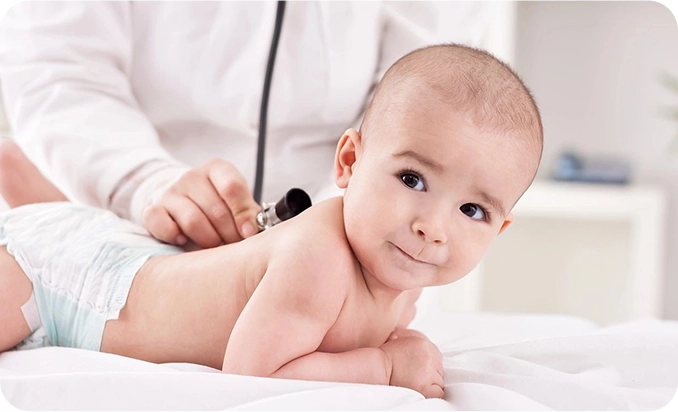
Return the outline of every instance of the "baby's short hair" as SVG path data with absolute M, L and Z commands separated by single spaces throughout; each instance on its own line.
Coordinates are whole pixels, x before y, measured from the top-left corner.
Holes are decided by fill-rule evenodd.
M 417 89 L 426 94 L 426 104 L 448 104 L 452 109 L 470 114 L 475 127 L 503 132 L 510 132 L 528 145 L 531 152 L 541 158 L 543 143 L 543 129 L 538 108 L 531 93 L 520 78 L 509 66 L 486 51 L 472 47 L 453 43 L 449 43 L 420 48 L 402 57 L 389 68 L 378 85 L 371 101 L 368 106 L 360 128 L 361 134 L 366 137 L 370 132 L 370 128 L 376 126 L 398 103 L 398 99 L 393 96 L 403 89 L 404 82 L 417 81 Z

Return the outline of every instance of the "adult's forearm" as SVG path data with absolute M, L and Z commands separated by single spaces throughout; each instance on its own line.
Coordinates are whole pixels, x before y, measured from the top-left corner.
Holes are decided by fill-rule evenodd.
M 101 207 L 110 207 L 111 195 L 122 180 L 134 170 L 153 159 L 168 159 L 169 155 L 161 148 L 155 128 L 139 109 L 129 83 L 131 63 L 129 6 L 127 2 L 47 3 L 24 2 L 13 6 L 4 17 L 0 29 L 0 80 L 8 121 L 15 140 L 42 172 L 70 197 Z
M 154 159 L 169 157 L 161 148 L 153 145 L 144 146 L 145 139 L 140 132 L 130 133 L 127 127 L 120 128 L 110 124 L 107 118 L 114 110 L 101 109 L 95 113 L 82 107 L 83 111 L 75 108 L 43 114 L 27 121 L 25 127 L 13 128 L 14 138 L 27 155 L 47 177 L 71 198 L 98 207 L 109 208 L 111 204 L 111 197 L 122 180 L 134 170 Z
M 341 353 L 335 353 L 315 352 L 296 359 L 283 366 L 271 375 L 273 377 L 320 381 L 375 384 L 389 385 L 392 366 L 388 357 L 380 348 L 361 348 Z

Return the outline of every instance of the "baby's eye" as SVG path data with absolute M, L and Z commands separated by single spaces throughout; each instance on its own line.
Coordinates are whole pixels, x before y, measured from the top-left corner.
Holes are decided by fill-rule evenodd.
M 484 210 L 479 205 L 467 203 L 461 206 L 460 209 L 463 213 L 475 220 L 486 220 L 486 214 Z
M 423 191 L 425 188 L 422 177 L 410 172 L 405 172 L 400 174 L 400 178 L 403 183 L 408 187 L 415 190 L 419 191 Z

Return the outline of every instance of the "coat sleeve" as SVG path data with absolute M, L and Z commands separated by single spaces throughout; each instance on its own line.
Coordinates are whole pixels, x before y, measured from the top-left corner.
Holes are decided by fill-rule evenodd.
M 0 82 L 9 125 L 14 138 L 27 155 L 69 198 L 99 207 L 112 209 L 127 218 L 134 186 L 154 175 L 156 181 L 173 179 L 186 169 L 161 148 L 155 128 L 140 110 L 130 86 L 129 78 L 132 65 L 133 45 L 129 2 L 20 2 L 10 8 L 0 22 Z

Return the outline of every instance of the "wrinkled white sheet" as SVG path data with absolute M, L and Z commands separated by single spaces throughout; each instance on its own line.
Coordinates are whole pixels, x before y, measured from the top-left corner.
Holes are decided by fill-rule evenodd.
M 67 348 L 48 348 L 0 354 L 0 388 L 8 402 L 21 409 L 78 410 L 199 410 L 234 409 L 318 410 L 329 409 L 356 410 L 621 410 L 655 410 L 664 406 L 673 398 L 678 386 L 678 322 L 648 320 L 601 328 L 579 318 L 550 315 L 529 315 L 429 313 L 416 319 L 413 326 L 427 334 L 439 347 L 444 355 L 446 399 L 429 401 L 413 390 L 385 386 L 287 380 L 227 375 L 213 369 L 191 364 L 153 364 L 113 355 Z

